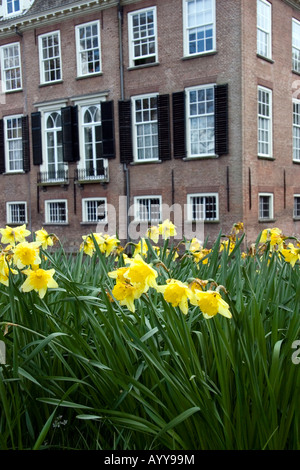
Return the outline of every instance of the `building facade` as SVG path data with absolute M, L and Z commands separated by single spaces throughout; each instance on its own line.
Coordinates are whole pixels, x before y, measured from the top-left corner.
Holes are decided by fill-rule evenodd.
M 212 239 L 221 231 L 227 234 L 235 222 L 243 221 L 249 242 L 254 240 L 262 228 L 277 226 L 289 235 L 300 235 L 300 2 L 296 0 L 96 0 L 89 1 L 52 0 L 3 0 L 0 9 L 0 58 L 1 80 L 0 111 L 0 226 L 25 224 L 32 232 L 42 227 L 58 236 L 69 249 L 78 248 L 82 235 L 97 231 L 112 231 L 122 239 L 135 238 L 140 226 L 157 223 L 166 218 L 174 219 L 181 235 L 186 224 L 204 223 L 204 234 Z

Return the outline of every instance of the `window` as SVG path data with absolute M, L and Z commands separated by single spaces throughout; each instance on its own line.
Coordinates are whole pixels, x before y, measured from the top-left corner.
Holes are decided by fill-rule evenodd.
M 45 131 L 46 162 L 47 170 L 45 176 L 47 181 L 65 180 L 65 165 L 63 161 L 62 134 L 61 111 L 53 111 L 44 113 Z
M 271 59 L 271 17 L 272 13 L 271 8 L 271 4 L 265 0 L 257 0 L 257 53 L 263 57 Z
M 135 66 L 154 63 L 157 62 L 157 42 L 156 19 L 156 7 L 153 8 L 140 10 L 129 14 L 129 50 L 130 66 Z
M 146 95 L 132 98 L 133 104 L 134 140 L 134 159 L 137 161 L 158 160 L 159 156 L 158 133 L 158 125 L 157 102 L 157 95 L 151 95 L 147 96 Z
M 20 0 L 6 0 L 7 8 L 7 15 L 9 15 L 20 12 Z
M 209 85 L 190 89 L 187 90 L 188 107 L 188 156 L 193 157 L 209 155 L 215 155 L 215 130 L 214 107 L 214 86 Z
M 106 222 L 107 218 L 107 204 L 105 198 L 88 198 L 88 199 L 82 199 L 83 222 L 97 223 L 100 222 Z
M 300 218 L 300 194 L 296 194 L 295 196 L 294 194 L 294 210 L 293 214 L 294 218 Z
M 148 197 L 135 197 L 134 201 L 135 209 L 135 220 L 141 222 L 157 222 L 161 221 L 162 217 L 161 208 L 161 196 L 150 196 Z
M 300 72 L 300 22 L 294 19 L 292 21 L 292 69 L 297 72 Z
M 82 107 L 82 124 L 83 140 L 84 162 L 85 177 L 90 179 L 95 178 L 104 177 L 104 164 L 102 156 L 102 136 L 101 115 L 100 104 L 94 104 Z
M 7 214 L 7 223 L 10 224 L 17 224 L 15 225 L 23 224 L 27 223 L 27 207 L 26 202 L 9 202 L 6 204 Z
M 216 50 L 215 41 L 216 43 L 215 22 L 215 0 L 183 0 L 184 2 L 183 9 L 184 7 L 184 56 L 190 56 L 210 52 Z
M 56 32 L 39 36 L 39 42 L 40 64 L 40 79 L 42 84 L 45 84 L 61 80 L 62 78 L 61 68 L 60 45 L 60 35 L 59 31 Z
M 259 196 L 259 219 L 262 220 L 266 220 L 273 219 L 273 194 L 269 193 L 260 193 Z
M 262 87 L 258 87 L 258 156 L 272 157 L 272 91 Z
M 296 161 L 300 161 L 300 101 L 293 100 L 293 160 Z
M 6 163 L 5 167 L 7 172 L 14 172 L 23 171 L 23 152 L 22 129 L 22 116 L 11 116 L 4 118 L 5 128 L 5 147 Z
M 45 223 L 54 224 L 63 224 L 67 223 L 67 201 L 65 200 L 53 200 L 51 201 L 46 201 L 45 204 Z
M 20 90 L 22 87 L 21 72 L 20 43 L 15 43 L 7 45 L 1 47 L 1 58 L 2 80 L 2 91 L 5 92 Z
M 215 221 L 219 219 L 218 194 L 216 193 L 208 193 L 206 194 L 194 194 L 188 195 L 188 219 L 191 221 Z
M 101 72 L 100 40 L 100 30 L 99 21 L 90 23 L 84 24 L 76 27 L 76 36 L 77 58 L 77 70 L 78 76 L 85 76 Z

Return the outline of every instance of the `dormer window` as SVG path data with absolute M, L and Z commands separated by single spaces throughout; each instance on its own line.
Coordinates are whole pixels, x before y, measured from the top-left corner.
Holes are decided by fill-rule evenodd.
M 15 14 L 20 12 L 21 8 L 20 7 L 20 0 L 8 0 L 6 1 L 7 5 L 7 15 Z

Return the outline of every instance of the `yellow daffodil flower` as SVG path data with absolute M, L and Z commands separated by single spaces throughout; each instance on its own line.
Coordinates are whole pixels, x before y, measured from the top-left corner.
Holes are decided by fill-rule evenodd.
M 14 250 L 14 257 L 13 257 L 15 265 L 20 269 L 24 268 L 25 266 L 38 265 L 42 262 L 39 254 L 40 242 L 25 242 L 27 241 L 17 244 Z
M 287 246 L 287 248 L 284 248 L 280 250 L 285 259 L 286 262 L 290 263 L 293 268 L 295 264 L 299 259 L 300 261 L 300 249 L 298 249 L 291 243 L 290 242 Z
M 44 297 L 46 293 L 48 288 L 57 288 L 58 286 L 57 282 L 53 278 L 55 271 L 54 269 L 47 270 L 41 269 L 32 270 L 28 269 L 22 272 L 27 275 L 27 278 L 23 284 L 22 283 L 21 289 L 25 292 L 29 292 L 33 290 L 37 292 L 40 298 Z
M 129 266 L 127 270 L 124 274 L 124 277 L 133 285 L 138 288 L 144 293 L 148 291 L 149 287 L 157 288 L 156 278 L 158 275 L 157 271 L 155 271 L 151 265 L 146 263 L 141 257 L 140 255 L 135 256 L 137 257 L 128 260 Z
M 184 315 L 188 313 L 188 300 L 191 296 L 191 292 L 187 284 L 175 279 L 168 279 L 166 285 L 157 287 L 157 291 L 163 293 L 164 299 L 174 307 L 178 306 Z
M 152 226 L 148 229 L 147 233 L 147 237 L 151 240 L 156 244 L 158 243 L 159 237 L 159 227 L 157 226 Z
M 133 254 L 133 258 L 134 257 L 139 254 L 143 255 L 141 256 L 146 256 L 146 255 L 148 251 L 148 247 L 146 242 L 144 238 L 143 238 L 136 244 L 135 249 Z
M 36 241 L 40 242 L 43 249 L 47 249 L 49 245 L 50 246 L 53 246 L 55 238 L 57 238 L 50 234 L 49 236 L 48 232 L 43 228 L 35 232 L 36 237 Z
M 163 236 L 162 237 L 163 239 L 167 239 L 171 237 L 176 235 L 176 228 L 174 224 L 168 219 L 167 219 L 161 224 L 159 224 L 159 234 Z
M 202 264 L 206 264 L 208 263 L 208 259 L 207 255 L 212 251 L 209 249 L 204 249 L 204 247 L 201 251 L 197 252 L 193 252 L 193 258 L 196 263 L 202 262 Z
M 1 243 L 5 244 L 9 244 L 13 246 L 17 243 L 24 242 L 27 236 L 28 236 L 32 233 L 30 231 L 26 229 L 26 225 L 24 223 L 24 225 L 12 228 L 13 227 L 8 226 L 7 225 L 5 229 L 1 228 L 0 232 L 2 236 L 1 241 Z
M 141 292 L 137 287 L 130 284 L 131 283 L 125 282 L 117 281 L 112 291 L 112 293 L 116 300 L 119 301 L 120 305 L 125 305 L 130 311 L 134 313 L 135 312 L 135 308 L 134 301 L 135 300 L 141 296 Z
M 206 291 L 199 290 L 195 290 L 192 295 L 190 300 L 192 305 L 200 306 L 199 307 L 203 314 L 204 318 L 209 319 L 219 313 L 220 314 L 230 319 L 232 316 L 230 312 L 228 303 L 223 300 L 219 292 L 210 290 Z
M 190 242 L 186 243 L 186 249 L 191 252 L 197 252 L 202 250 L 202 246 L 200 242 L 197 238 L 193 238 Z

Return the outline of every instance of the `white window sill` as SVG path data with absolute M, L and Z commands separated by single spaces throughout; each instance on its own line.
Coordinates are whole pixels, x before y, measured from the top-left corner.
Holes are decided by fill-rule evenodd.
M 274 161 L 275 159 L 275 157 L 266 155 L 258 154 L 258 158 L 261 159 L 266 160 L 270 160 Z
M 183 56 L 181 60 L 187 60 L 197 58 L 204 57 L 217 54 L 219 52 L 216 50 L 210 50 L 212 51 L 208 51 L 199 53 L 191 54 L 187 54 L 184 56 Z
M 203 159 L 215 159 L 219 158 L 218 155 L 214 154 L 206 154 L 208 155 L 192 156 L 184 157 L 183 160 L 184 161 L 200 160 Z
M 62 78 L 61 80 L 52 81 L 48 82 L 42 83 L 39 84 L 39 87 L 44 87 L 58 84 L 62 84 L 63 82 Z
M 136 160 L 130 163 L 130 165 L 137 165 L 153 163 L 162 163 L 162 160 L 157 159 L 153 159 L 151 160 Z

